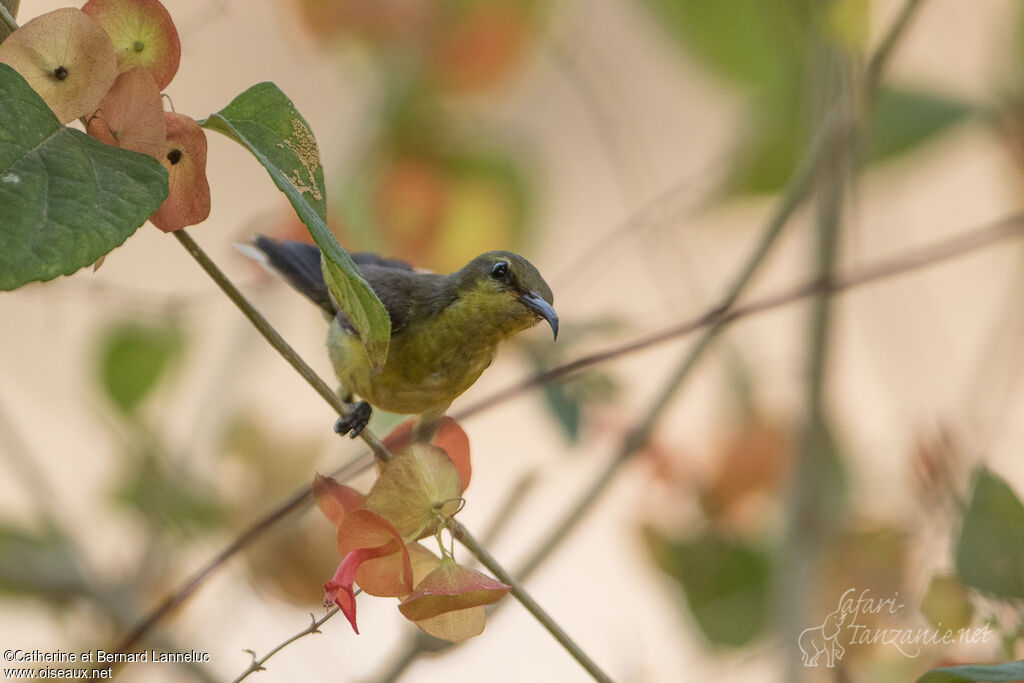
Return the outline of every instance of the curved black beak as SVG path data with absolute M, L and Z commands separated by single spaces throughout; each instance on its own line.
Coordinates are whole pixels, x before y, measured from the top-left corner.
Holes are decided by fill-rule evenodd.
M 547 321 L 553 330 L 554 338 L 557 339 L 559 319 L 552 305 L 536 293 L 531 291 L 521 296 L 520 299 L 526 307 Z

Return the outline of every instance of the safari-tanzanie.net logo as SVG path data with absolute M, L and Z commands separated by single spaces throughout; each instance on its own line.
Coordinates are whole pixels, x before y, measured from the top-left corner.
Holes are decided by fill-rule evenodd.
M 807 667 L 825 666 L 832 669 L 844 656 L 848 645 L 877 645 L 893 647 L 903 655 L 912 658 L 917 657 L 924 646 L 947 646 L 986 643 L 994 633 L 988 624 L 979 627 L 951 629 L 940 626 L 920 628 L 885 626 L 885 615 L 897 615 L 905 606 L 899 599 L 898 592 L 889 597 L 873 597 L 869 589 L 860 590 L 851 587 L 843 593 L 836 608 L 825 617 L 821 624 L 805 629 L 800 634 L 798 644 L 802 654 L 803 665 Z M 861 619 L 865 615 L 879 615 L 881 625 L 864 623 Z

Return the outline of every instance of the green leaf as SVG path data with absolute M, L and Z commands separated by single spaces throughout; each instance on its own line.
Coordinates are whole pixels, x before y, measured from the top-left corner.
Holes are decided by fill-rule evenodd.
M 712 643 L 731 646 L 743 646 L 762 632 L 765 625 L 772 569 L 768 555 L 758 548 L 708 532 L 688 540 L 672 539 L 648 528 L 645 532 L 648 547 L 655 561 L 664 572 L 678 583 L 685 596 L 694 619 L 703 634 Z
M 918 678 L 915 683 L 983 683 L 1010 682 L 1024 679 L 1024 660 L 994 665 L 967 665 L 944 667 L 931 670 Z
M 18 73 L 5 64 L 0 64 L 0 251 L 0 290 L 12 290 L 29 282 L 50 280 L 60 275 L 68 275 L 92 263 L 124 242 L 159 206 L 168 193 L 167 173 L 160 163 L 151 157 L 105 145 L 77 130 L 61 126 L 54 114 Z
M 180 354 L 183 344 L 182 336 L 176 325 L 147 326 L 134 322 L 126 322 L 117 325 L 106 332 L 100 346 L 99 357 L 99 376 L 101 385 L 109 399 L 126 414 L 132 413 L 165 373 L 172 362 Z
M 781 190 L 789 179 L 810 139 L 810 119 L 802 105 L 803 97 L 795 82 L 758 97 L 748 111 L 751 124 L 740 147 L 741 152 L 726 181 L 726 195 L 771 193 Z M 973 110 L 967 103 L 941 96 L 908 89 L 883 87 L 871 119 L 866 154 L 867 164 L 883 162 L 919 147 L 966 118 Z
M 123 477 L 114 493 L 115 500 L 136 510 L 153 528 L 186 536 L 190 536 L 197 532 L 215 529 L 225 516 L 216 494 L 206 483 L 193 475 L 179 463 L 171 466 L 160 460 L 151 452 L 143 452 L 133 456 L 131 465 L 123 469 Z
M 563 383 L 553 383 L 543 385 L 543 395 L 548 406 L 562 428 L 570 444 L 575 444 L 579 442 L 582 418 L 581 414 L 582 410 L 581 402 L 577 397 L 569 395 Z
M 740 152 L 727 178 L 725 188 L 726 196 L 777 192 L 785 186 L 796 167 L 800 155 L 809 141 L 809 120 L 801 105 L 801 97 L 795 86 L 771 92 L 757 98 L 748 111 L 749 122 L 740 147 Z
M 961 533 L 955 551 L 957 572 L 966 585 L 1000 598 L 1024 599 L 1024 506 L 1006 482 L 986 468 L 982 467 L 977 470 L 971 500 L 964 518 Z
M 931 580 L 925 594 L 922 599 L 920 610 L 924 614 L 931 624 L 937 628 L 946 628 L 955 630 L 968 627 L 973 616 L 974 610 L 969 598 L 968 591 L 959 578 L 954 575 L 935 575 Z
M 801 9 L 804 0 L 789 0 L 770 2 L 757 0 L 642 0 L 641 4 L 649 8 L 660 25 L 689 53 L 719 75 L 748 86 L 769 87 L 798 70 L 803 61 L 803 48 L 807 39 L 808 13 Z
M 248 148 L 267 170 L 273 181 L 289 200 L 322 252 L 324 276 L 332 295 L 359 334 L 372 364 L 377 368 L 385 363 L 390 336 L 390 320 L 382 303 L 360 274 L 357 267 L 327 227 L 326 194 L 317 144 L 309 126 L 290 101 L 273 83 L 264 82 L 253 86 L 238 96 L 225 108 L 200 123 L 203 127 L 223 133 Z
M 0 592 L 33 595 L 51 601 L 61 602 L 82 594 L 86 583 L 74 559 L 74 551 L 65 538 L 55 534 L 30 534 L 22 530 L 0 525 Z
M 871 9 L 869 0 L 835 0 L 825 8 L 825 25 L 830 35 L 835 38 L 842 44 L 851 48 L 860 49 L 867 43 L 870 31 L 870 19 Z
M 887 87 L 882 89 L 873 115 L 868 153 L 869 162 L 881 161 L 906 152 L 920 145 L 954 125 L 964 120 L 973 110 L 970 105 L 962 101 L 935 94 L 909 89 Z

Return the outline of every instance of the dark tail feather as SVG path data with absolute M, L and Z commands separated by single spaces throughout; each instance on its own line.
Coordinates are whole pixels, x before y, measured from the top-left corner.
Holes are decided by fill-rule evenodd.
M 316 245 L 290 240 L 277 241 L 261 235 L 256 235 L 252 240 L 252 245 L 265 256 L 265 264 L 294 288 L 326 312 L 332 318 L 336 312 L 321 270 L 320 251 Z

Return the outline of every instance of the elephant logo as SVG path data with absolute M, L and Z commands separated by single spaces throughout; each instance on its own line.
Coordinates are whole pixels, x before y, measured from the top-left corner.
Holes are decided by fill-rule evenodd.
M 843 609 L 838 608 L 827 616 L 821 625 L 808 628 L 801 632 L 798 642 L 802 655 L 802 662 L 805 667 L 815 667 L 823 654 L 825 658 L 825 665 L 829 668 L 834 668 L 835 662 L 845 654 L 845 649 L 837 641 L 847 614 Z

